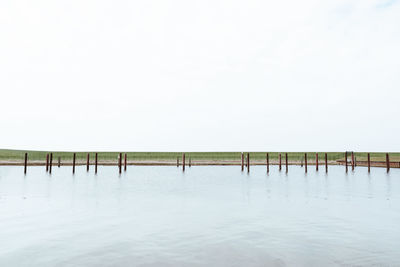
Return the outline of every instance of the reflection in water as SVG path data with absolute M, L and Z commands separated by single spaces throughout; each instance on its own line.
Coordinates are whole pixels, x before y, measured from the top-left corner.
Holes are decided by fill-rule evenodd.
M 158 266 L 277 266 L 374 265 L 395 266 L 400 265 L 397 249 L 400 244 L 400 170 L 392 169 L 388 175 L 384 169 L 372 169 L 369 175 L 366 168 L 356 168 L 355 172 L 345 173 L 344 167 L 330 167 L 328 175 L 322 170 L 317 174 L 313 168 L 306 175 L 303 168 L 291 166 L 288 174 L 272 165 L 268 175 L 264 166 L 254 166 L 249 174 L 240 171 L 240 167 L 188 167 L 185 173 L 175 167 L 130 167 L 127 172 L 119 175 L 116 167 L 100 167 L 97 176 L 92 170 L 87 174 L 85 167 L 77 167 L 74 177 L 69 168 L 54 168 L 51 177 L 40 167 L 31 167 L 25 177 L 21 167 L 0 167 L 0 255 L 0 266 L 130 266 L 135 265 Z

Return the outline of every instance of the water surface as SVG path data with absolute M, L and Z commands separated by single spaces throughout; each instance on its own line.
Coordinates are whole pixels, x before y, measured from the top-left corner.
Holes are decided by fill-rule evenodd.
M 100 167 L 96 176 L 91 169 L 87 174 L 85 167 L 78 167 L 74 176 L 70 167 L 54 168 L 52 176 L 46 173 L 44 167 L 30 167 L 25 177 L 21 167 L 0 167 L 0 266 L 316 266 L 369 265 L 400 266 L 400 171 L 393 168 L 388 175 L 384 169 L 376 168 L 368 175 L 366 168 L 356 168 L 355 172 L 345 173 L 344 167 L 330 167 L 329 174 L 314 171 L 310 166 L 307 176 L 303 168 L 290 166 L 288 175 L 272 166 L 269 176 L 263 166 L 252 167 L 250 174 L 240 172 L 240 167 L 190 167 L 184 173 L 176 167 L 131 167 L 120 176 L 116 167 Z

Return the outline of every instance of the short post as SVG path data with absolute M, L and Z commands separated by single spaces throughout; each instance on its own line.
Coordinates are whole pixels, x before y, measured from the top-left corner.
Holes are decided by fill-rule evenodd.
M 60 168 L 61 162 L 61 157 L 59 155 L 58 160 L 58 168 Z
M 249 174 L 250 170 L 250 157 L 248 152 L 247 154 L 247 171 Z
M 307 173 L 307 153 L 305 153 L 304 156 L 304 160 L 305 166 L 304 164 L 305 168 L 305 173 Z
M 76 153 L 73 153 L 73 175 L 75 172 L 75 167 L 76 157 Z
M 125 152 L 124 157 L 124 171 L 128 170 L 127 169 L 127 155 Z
M 97 174 L 98 160 L 98 153 L 95 153 L 95 174 Z
M 370 172 L 370 153 L 367 154 L 368 168 L 368 172 Z
M 288 155 L 289 154 L 285 153 L 285 161 L 286 169 L 286 173 L 288 173 Z
M 269 153 L 266 153 L 266 157 L 267 169 L 267 173 L 269 173 Z
M 191 166 L 191 157 L 189 157 L 189 169 Z
M 119 153 L 118 164 L 119 172 L 121 175 L 122 169 L 122 153 Z
M 87 173 L 89 170 L 89 165 L 90 159 L 90 155 L 88 152 L 87 157 L 86 165 Z
M 279 171 L 281 171 L 281 153 L 279 153 Z
M 346 150 L 345 155 L 345 169 L 347 174 L 348 170 L 348 160 L 347 162 L 348 158 L 348 154 Z
M 182 156 L 182 170 L 185 171 L 185 153 L 183 153 Z
M 28 153 L 25 153 L 24 162 L 24 174 L 28 173 L 27 172 L 27 165 L 28 157 Z
M 179 157 L 177 157 L 177 167 L 179 167 Z
M 351 155 L 351 162 L 352 170 L 353 172 L 355 167 L 354 158 L 354 153 L 352 150 Z
M 386 153 L 386 164 L 387 172 L 391 171 L 390 170 L 390 166 L 389 153 Z
M 245 153 L 241 152 L 241 171 L 244 171 L 244 154 Z
M 325 168 L 327 174 L 328 172 L 328 157 L 326 152 L 325 154 Z
M 46 172 L 48 172 L 49 162 L 49 154 L 46 154 Z
M 301 159 L 301 167 L 303 167 L 303 159 Z
M 51 152 L 50 154 L 49 168 L 49 172 L 51 175 L 52 171 L 52 165 L 53 155 Z
M 318 155 L 318 153 L 316 153 L 316 171 L 320 170 L 319 169 Z

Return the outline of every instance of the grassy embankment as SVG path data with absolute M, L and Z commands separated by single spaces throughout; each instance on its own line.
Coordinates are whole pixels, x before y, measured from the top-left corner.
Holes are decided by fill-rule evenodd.
M 0 149 L 0 162 L 23 162 L 25 152 L 28 152 L 29 161 L 45 161 L 46 154 L 52 152 L 54 161 L 60 157 L 62 162 L 70 162 L 72 159 L 73 152 L 47 151 L 33 151 Z M 240 152 L 186 152 L 186 159 L 191 158 L 192 161 L 240 161 Z M 126 152 L 129 161 L 176 161 L 177 157 L 181 158 L 182 152 Z M 98 161 L 116 161 L 116 160 L 120 152 L 98 152 Z M 304 156 L 304 152 L 288 152 L 288 160 L 291 162 L 300 162 Z M 250 157 L 251 161 L 265 161 L 266 152 L 250 152 Z M 328 152 L 328 161 L 344 160 L 344 152 Z M 95 152 L 77 152 L 76 155 L 77 162 L 85 161 L 87 153 L 90 153 L 90 159 L 93 160 Z M 385 161 L 385 153 L 371 153 L 371 161 Z M 367 152 L 356 152 L 355 155 L 357 161 L 363 161 L 367 160 Z M 400 153 L 390 153 L 390 161 L 400 162 Z M 269 155 L 271 162 L 277 161 L 279 152 L 269 152 Z M 310 162 L 314 162 L 316 152 L 307 152 L 307 157 Z M 318 152 L 321 163 L 324 158 L 324 152 Z M 284 152 L 282 152 L 282 160 L 284 160 Z

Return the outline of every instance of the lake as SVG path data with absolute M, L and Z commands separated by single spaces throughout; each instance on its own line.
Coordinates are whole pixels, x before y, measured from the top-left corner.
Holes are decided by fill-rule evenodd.
M 328 175 L 322 166 L 317 173 L 311 165 L 307 175 L 300 166 L 289 166 L 289 173 L 279 172 L 277 166 L 272 166 L 268 176 L 264 166 L 252 166 L 250 174 L 240 171 L 240 166 L 205 166 L 187 167 L 185 173 L 176 167 L 128 166 L 127 172 L 119 175 L 117 167 L 99 167 L 98 174 L 94 174 L 92 167 L 88 174 L 84 166 L 77 167 L 74 176 L 70 167 L 53 168 L 53 172 L 50 176 L 43 167 L 28 167 L 28 174 L 24 176 L 22 167 L 1 166 L 0 171 L 0 266 L 277 266 L 400 266 L 400 169 L 393 169 L 387 174 L 385 168 L 372 168 L 370 175 L 365 167 L 346 174 L 343 166 L 330 166 Z

